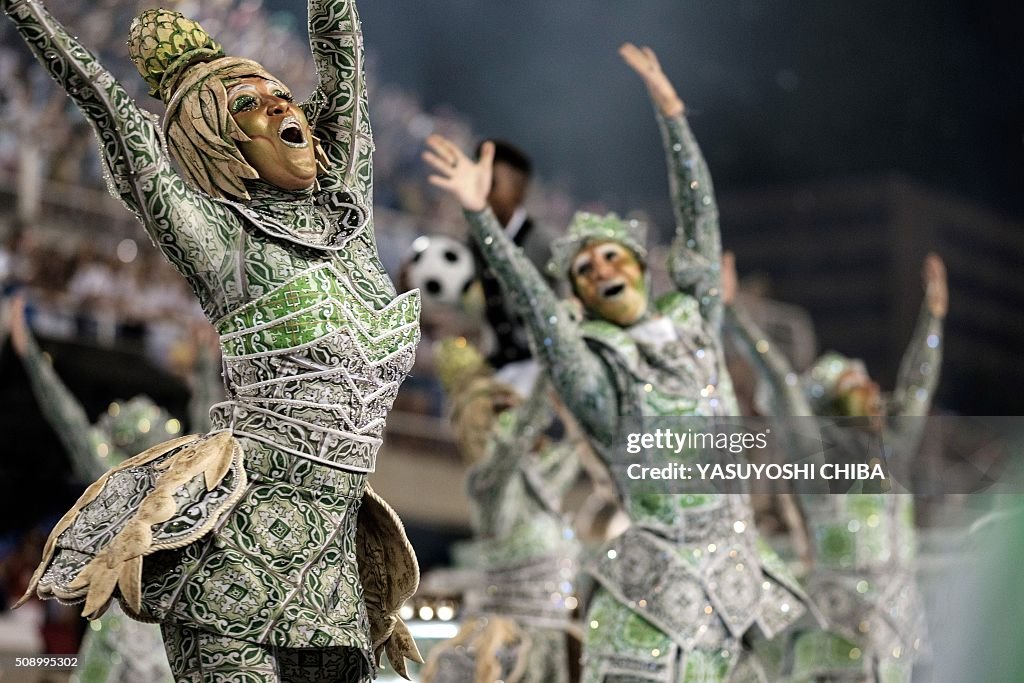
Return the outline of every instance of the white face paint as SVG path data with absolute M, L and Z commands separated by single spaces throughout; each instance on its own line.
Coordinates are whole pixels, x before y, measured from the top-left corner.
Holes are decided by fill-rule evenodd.
M 641 318 L 647 309 L 647 298 L 644 281 L 645 270 L 631 250 L 615 241 L 589 242 L 577 253 L 569 270 L 576 295 L 591 313 L 608 321 L 624 327 L 631 325 Z

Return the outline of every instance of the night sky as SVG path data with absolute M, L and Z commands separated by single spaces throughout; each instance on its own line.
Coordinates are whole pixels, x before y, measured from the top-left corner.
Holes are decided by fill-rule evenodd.
M 413 89 L 429 107 L 448 103 L 470 118 L 478 132 L 518 141 L 534 156 L 542 176 L 566 183 L 580 201 L 603 200 L 615 209 L 644 208 L 662 216 L 668 210 L 660 144 L 641 82 L 619 61 L 615 48 L 625 40 L 653 46 L 686 103 L 720 191 L 795 181 L 830 179 L 899 170 L 928 184 L 989 204 L 1015 216 L 1024 213 L 1024 49 L 1024 2 L 913 0 L 909 1 L 733 0 L 699 3 L 676 0 L 517 0 L 513 3 L 478 0 L 363 0 L 360 5 L 367 45 L 377 59 L 383 79 Z M 268 7 L 294 10 L 300 3 L 269 0 Z

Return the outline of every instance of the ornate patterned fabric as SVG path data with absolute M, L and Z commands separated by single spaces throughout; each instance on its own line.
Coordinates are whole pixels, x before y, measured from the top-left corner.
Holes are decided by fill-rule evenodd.
M 925 648 L 926 631 L 923 606 L 915 581 L 916 546 L 912 496 L 908 493 L 869 494 L 839 493 L 835 494 L 802 494 L 800 499 L 809 533 L 813 563 L 805 584 L 827 620 L 830 631 L 813 629 L 797 634 L 792 647 L 792 681 L 812 681 L 821 676 L 840 681 L 910 682 L 914 661 Z M 898 384 L 888 405 L 882 434 L 876 435 L 822 423 L 823 434 L 839 453 L 868 453 L 864 440 L 882 439 L 895 460 L 912 458 L 920 444 L 923 422 L 936 388 L 941 360 L 941 322 L 924 307 L 900 369 Z M 797 377 L 788 363 L 742 310 L 729 310 L 731 329 L 771 389 L 774 415 L 813 416 L 812 400 L 816 394 L 804 391 L 804 386 L 823 386 L 823 369 L 829 362 L 842 363 L 833 355 L 825 355 L 825 363 L 816 364 L 816 374 L 802 384 L 788 379 Z
M 638 459 L 613 446 L 599 450 L 616 482 L 633 526 L 608 544 L 597 563 L 586 568 L 603 588 L 593 608 L 588 611 L 585 649 L 587 681 L 600 681 L 617 672 L 646 670 L 641 680 L 684 681 L 710 675 L 709 680 L 730 680 L 744 655 L 740 639 L 755 624 L 766 638 L 773 638 L 807 614 L 805 593 L 776 555 L 758 539 L 749 502 L 741 494 L 630 492 L 634 485 L 625 472 Z M 713 425 L 715 418 L 739 414 L 715 331 L 701 314 L 696 299 L 676 292 L 658 301 L 659 318 L 624 329 L 596 321 L 583 326 L 592 348 L 614 369 L 622 414 L 635 416 L 631 429 L 644 430 L 644 417 L 689 416 L 704 418 Z M 687 453 L 644 449 L 642 465 L 656 467 L 680 461 Z
M 260 683 L 280 680 L 297 683 L 364 683 L 370 675 L 370 666 L 359 651 L 349 648 L 304 648 L 296 650 L 274 650 L 273 654 L 266 648 L 196 629 L 164 624 L 162 630 L 173 668 L 176 673 L 175 683 L 206 683 L 210 681 L 237 683 Z
M 119 464 L 133 448 L 148 446 L 180 429 L 180 425 L 167 419 L 167 414 L 145 397 L 137 397 L 125 403 L 113 403 L 103 417 L 93 426 L 89 423 L 84 409 L 40 351 L 33 335 L 25 329 L 26 346 L 23 361 L 39 406 L 69 452 L 76 477 L 83 479 L 100 477 L 110 464 Z M 139 623 L 129 618 L 115 605 L 101 618 L 93 623 L 82 644 L 81 680 L 87 683 L 133 683 L 140 680 L 167 683 L 173 680 L 157 625 Z M 200 377 L 193 378 L 201 382 L 208 378 L 198 367 Z
M 95 59 L 34 0 L 4 0 L 3 5 L 41 62 L 81 108 L 99 136 L 112 192 L 139 217 L 152 239 L 189 282 L 207 314 L 221 331 L 229 400 L 212 410 L 214 434 L 201 442 L 180 444 L 142 462 L 124 465 L 96 483 L 51 538 L 54 559 L 41 567 L 40 593 L 78 599 L 86 588 L 73 577 L 92 571 L 104 583 L 93 585 L 86 611 L 100 613 L 113 595 L 131 615 L 164 622 L 176 668 L 187 637 L 200 658 L 259 655 L 265 662 L 251 672 L 213 680 L 265 680 L 267 661 L 285 671 L 288 663 L 270 648 L 314 648 L 333 661 L 353 662 L 351 681 L 365 678 L 385 649 L 395 669 L 404 672 L 404 656 L 419 657 L 396 611 L 417 586 L 418 572 L 412 551 L 393 512 L 378 498 L 366 499 L 365 475 L 372 471 L 386 415 L 411 364 L 418 339 L 418 292 L 397 296 L 377 256 L 372 227 L 372 143 L 364 85 L 362 34 L 352 0 L 310 0 L 309 31 L 320 82 L 310 100 L 302 106 L 332 166 L 308 191 L 286 192 L 256 180 L 245 183 L 251 201 L 214 200 L 188 186 L 172 168 L 152 117 L 140 109 Z M 223 458 L 212 458 L 217 470 L 198 471 L 160 507 L 161 528 L 136 529 L 153 499 L 147 494 L 165 473 L 202 461 L 217 433 L 229 435 L 233 456 L 222 476 Z M 129 559 L 120 529 L 153 535 L 152 555 Z M 126 558 L 114 585 L 93 558 L 110 551 Z
M 763 676 L 753 657 L 741 647 L 740 640 L 754 624 L 771 637 L 806 614 L 804 594 L 769 548 L 758 542 L 748 502 L 744 496 L 715 494 L 634 494 L 629 490 L 622 465 L 624 419 L 634 420 L 629 429 L 643 430 L 645 417 L 692 416 L 708 419 L 739 414 L 720 347 L 720 241 L 717 210 L 710 175 L 686 121 L 681 117 L 661 120 L 678 231 L 669 255 L 669 269 L 678 291 L 661 300 L 646 318 L 625 329 L 600 320 L 580 324 L 568 308 L 558 303 L 541 278 L 506 241 L 490 211 L 467 214 L 480 247 L 529 325 L 536 355 L 545 362 L 556 388 L 611 470 L 633 526 L 630 532 L 608 545 L 601 560 L 586 568 L 601 585 L 587 615 L 583 681 L 721 681 Z M 652 466 L 678 461 L 679 456 L 648 448 L 644 456 Z M 679 620 L 681 612 L 698 620 Z

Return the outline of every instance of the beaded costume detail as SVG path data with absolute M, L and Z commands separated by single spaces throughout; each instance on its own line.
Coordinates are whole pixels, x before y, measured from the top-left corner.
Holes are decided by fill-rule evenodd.
M 289 680 L 365 680 L 386 648 L 397 671 L 404 673 L 404 655 L 419 658 L 397 611 L 418 583 L 418 568 L 397 516 L 367 487 L 386 415 L 411 364 L 418 339 L 418 292 L 397 296 L 377 256 L 372 224 L 372 142 L 364 83 L 362 33 L 352 0 L 310 0 L 309 31 L 320 86 L 303 106 L 324 163 L 315 186 L 306 191 L 283 191 L 246 175 L 232 197 L 212 197 L 194 189 L 173 169 L 158 126 L 76 40 L 34 0 L 5 0 L 3 5 L 43 64 L 78 104 L 98 134 L 111 192 L 137 215 L 156 244 L 187 280 L 221 334 L 229 400 L 212 410 L 213 433 L 159 446 L 115 468 L 93 485 L 51 536 L 45 560 L 30 590 L 71 600 L 89 596 L 86 612 L 100 614 L 113 596 L 135 617 L 162 622 L 173 671 L 181 681 L 199 670 L 223 680 L 277 680 L 294 666 Z M 217 57 L 214 45 L 201 48 L 222 61 L 168 70 L 189 87 L 222 62 L 233 68 L 245 60 Z M 317 660 L 316 674 L 301 673 L 302 663 L 279 659 L 271 647 L 299 648 Z M 162 96 L 176 97 L 167 73 L 156 83 Z M 172 147 L 191 149 L 171 125 Z M 92 571 L 98 560 L 113 571 Z
M 741 645 L 741 638 L 755 623 L 765 636 L 773 636 L 807 613 L 804 594 L 774 553 L 757 539 L 749 504 L 744 496 L 707 493 L 634 496 L 624 480 L 622 433 L 625 418 L 692 416 L 710 419 L 739 414 L 720 348 L 719 241 L 717 209 L 708 169 L 684 117 L 660 118 L 678 230 L 669 258 L 669 268 L 678 291 L 660 300 L 654 313 L 627 329 L 601 320 L 580 324 L 503 235 L 492 212 L 466 213 L 481 249 L 528 324 L 537 356 L 547 365 L 554 384 L 612 472 L 633 525 L 625 534 L 610 542 L 599 559 L 585 568 L 600 586 L 587 612 L 583 681 L 590 683 L 613 680 L 673 683 L 692 680 L 765 680 L 765 672 Z M 645 453 L 651 465 L 666 464 L 679 456 L 650 449 Z M 591 240 L 616 240 L 596 221 L 588 221 L 597 226 Z M 571 230 L 569 239 L 581 241 Z
M 924 612 L 915 577 L 916 544 L 913 514 L 913 497 L 908 493 L 858 493 L 804 494 L 799 497 L 809 533 L 813 565 L 806 579 L 807 590 L 816 597 L 830 630 L 812 629 L 796 634 L 792 647 L 792 681 L 803 681 L 826 675 L 836 681 L 911 681 L 913 664 L 924 647 L 925 631 Z M 942 323 L 925 306 L 901 365 L 897 387 L 887 409 L 881 434 L 874 435 L 860 429 L 843 429 L 822 420 L 822 435 L 840 452 L 863 453 L 873 450 L 867 442 L 881 439 L 896 460 L 912 458 L 921 442 L 922 418 L 927 415 L 937 383 L 941 357 Z M 835 354 L 826 354 L 807 374 L 802 384 L 786 380 L 796 376 L 789 363 L 741 309 L 729 308 L 729 321 L 738 341 L 772 391 L 774 415 L 811 416 L 823 405 L 827 384 L 855 362 Z

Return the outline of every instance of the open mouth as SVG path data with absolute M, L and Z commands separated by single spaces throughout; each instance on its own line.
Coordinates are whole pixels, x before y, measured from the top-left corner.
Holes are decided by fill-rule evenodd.
M 620 282 L 606 286 L 601 288 L 601 296 L 605 298 L 613 298 L 621 294 L 625 289 L 625 284 Z
M 297 118 L 293 116 L 288 116 L 282 122 L 279 128 L 278 134 L 281 139 L 287 146 L 295 148 L 302 148 L 308 146 L 308 142 L 305 138 L 302 128 Z

